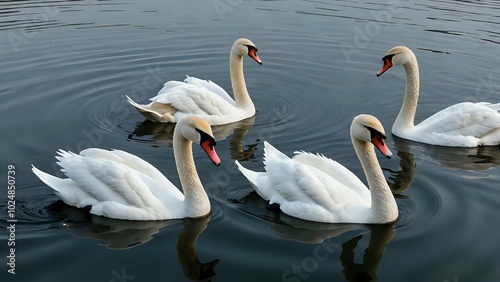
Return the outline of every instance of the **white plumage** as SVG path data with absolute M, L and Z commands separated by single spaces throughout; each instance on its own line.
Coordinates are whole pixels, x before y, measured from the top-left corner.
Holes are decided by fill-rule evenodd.
M 91 213 L 97 215 L 118 219 L 137 220 L 155 220 L 174 219 L 188 217 L 199 217 L 207 214 L 210 209 L 208 197 L 203 189 L 195 168 L 190 145 L 192 141 L 200 143 L 201 135 L 205 134 L 209 142 L 213 142 L 211 151 L 206 143 L 201 144 L 215 164 L 220 162 L 213 147 L 214 143 L 210 127 L 204 120 L 192 117 L 184 120 L 178 124 L 174 133 L 174 152 L 184 194 L 153 166 L 135 155 L 119 150 L 110 151 L 96 148 L 91 148 L 84 150 L 77 154 L 62 150 L 58 150 L 57 163 L 61 167 L 61 171 L 69 178 L 62 179 L 43 172 L 33 166 L 32 170 L 45 184 L 51 187 L 54 191 L 66 204 L 80 208 L 91 206 Z M 189 150 L 182 149 L 187 145 Z
M 407 82 L 405 96 L 401 110 L 393 126 L 392 131 L 396 136 L 406 139 L 429 144 L 436 145 L 459 147 L 468 147 L 500 145 L 500 103 L 494 104 L 483 102 L 474 103 L 468 102 L 460 103 L 449 107 L 442 110 L 423 121 L 419 125 L 414 125 L 414 121 L 419 93 L 419 72 L 417 60 L 413 52 L 408 48 L 404 46 L 398 46 L 391 49 L 383 59 L 384 65 L 377 74 L 378 77 L 391 67 L 395 65 L 403 65 L 405 68 Z
M 337 162 L 323 156 L 304 152 L 295 152 L 295 156 L 291 159 L 265 141 L 264 158 L 265 172 L 254 172 L 243 167 L 240 163 L 235 161 L 240 170 L 255 187 L 256 192 L 271 204 L 276 203 L 280 205 L 280 209 L 286 214 L 299 218 L 312 221 L 335 223 L 385 223 L 395 221 L 398 215 L 397 206 L 376 158 L 372 143 L 376 145 L 386 156 L 390 157 L 391 153 L 382 140 L 385 139 L 383 128 L 378 120 L 371 116 L 361 115 L 354 119 L 351 129 L 351 135 L 355 149 L 366 173 L 371 192 L 356 175 Z M 373 131 L 367 130 L 369 126 Z
M 239 121 L 251 117 L 255 114 L 255 108 L 246 88 L 243 72 L 243 56 L 248 55 L 260 64 L 263 64 L 257 54 L 257 49 L 251 41 L 244 38 L 235 41 L 231 50 L 230 57 L 230 73 L 234 96 L 234 101 L 224 89 L 211 81 L 202 80 L 194 77 L 187 77 L 183 82 L 177 81 L 168 81 L 155 97 L 151 98 L 151 104 L 143 105 L 137 103 L 127 96 L 128 102 L 138 109 L 145 117 L 153 121 L 175 123 L 186 116 L 193 115 L 203 118 L 212 125 L 220 125 Z

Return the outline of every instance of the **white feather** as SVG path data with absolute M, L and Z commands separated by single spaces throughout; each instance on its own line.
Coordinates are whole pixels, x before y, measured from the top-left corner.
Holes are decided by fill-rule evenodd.
M 92 214 L 118 219 L 135 220 L 157 220 L 174 219 L 188 217 L 200 217 L 206 215 L 210 209 L 210 204 L 195 169 L 192 154 L 185 152 L 183 148 L 190 146 L 192 141 L 199 141 L 199 135 L 194 129 L 199 127 L 205 132 L 212 134 L 209 124 L 202 119 L 191 117 L 183 120 L 177 125 L 174 134 L 174 153 L 176 157 L 176 163 L 183 163 L 179 166 L 186 170 L 179 171 L 182 187 L 185 193 L 189 190 L 189 198 L 170 182 L 165 176 L 149 163 L 136 156 L 126 152 L 118 150 L 109 151 L 95 148 L 87 149 L 77 154 L 62 150 L 58 150 L 57 162 L 63 173 L 69 178 L 61 179 L 43 172 L 33 166 L 32 171 L 62 199 L 66 204 L 80 208 L 90 206 Z
M 143 105 L 137 103 L 127 96 L 128 102 L 135 107 L 148 119 L 159 122 L 166 122 L 175 123 L 187 116 L 194 115 L 205 119 L 211 125 L 221 125 L 236 122 L 251 117 L 255 115 L 255 108 L 249 96 L 244 79 L 243 70 L 243 56 L 249 54 L 249 46 L 255 46 L 250 40 L 242 38 L 235 41 L 231 49 L 230 60 L 230 73 L 233 89 L 234 99 L 221 87 L 209 80 L 203 80 L 193 77 L 188 76 L 183 82 L 177 81 L 169 81 L 165 83 L 163 87 L 156 96 L 151 98 L 151 104 Z M 253 58 L 260 63 L 260 59 Z
M 280 205 L 280 209 L 287 214 L 299 218 L 312 221 L 335 223 L 382 223 L 394 220 L 397 216 L 397 207 L 391 193 L 382 193 L 387 195 L 388 208 L 380 216 L 372 210 L 372 200 L 370 191 L 354 174 L 338 163 L 321 155 L 302 152 L 295 152 L 295 156 L 291 159 L 266 142 L 264 142 L 264 158 L 265 172 L 256 172 L 246 169 L 236 160 L 237 166 L 242 173 L 253 185 L 257 193 L 271 204 L 276 203 Z M 374 151 L 372 156 L 360 156 L 360 160 L 369 158 L 374 170 L 379 170 L 377 177 L 384 177 L 380 168 L 373 164 Z M 382 183 L 380 189 L 385 189 L 390 191 L 386 183 Z
M 468 102 L 456 104 L 442 110 L 423 121 L 417 125 L 413 125 L 419 94 L 419 72 L 418 63 L 415 54 L 408 48 L 404 46 L 397 46 L 388 51 L 387 55 L 392 55 L 391 59 L 392 65 L 405 65 L 407 84 L 403 106 L 393 126 L 392 131 L 395 135 L 405 139 L 435 145 L 458 147 L 471 147 L 500 145 L 500 103 L 494 104 L 483 102 L 474 103 Z M 384 72 L 380 70 L 378 75 Z
M 80 155 L 60 150 L 57 164 L 61 166 L 61 171 L 69 178 L 60 179 L 45 173 L 33 167 L 33 172 L 46 184 L 55 190 L 58 196 L 67 204 L 78 207 L 92 206 L 91 212 L 96 215 L 100 215 L 112 218 L 135 220 L 156 220 L 162 218 L 176 217 L 175 211 L 170 211 L 166 207 L 176 209 L 182 202 L 184 198 L 183 194 L 167 179 L 155 169 L 148 172 L 143 168 L 152 166 L 140 158 L 122 151 L 109 151 L 93 148 L 82 151 Z M 135 162 L 126 162 L 131 160 Z

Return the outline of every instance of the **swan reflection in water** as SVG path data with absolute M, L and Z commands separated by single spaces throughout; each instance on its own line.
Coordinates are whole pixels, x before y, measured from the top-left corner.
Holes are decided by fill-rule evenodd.
M 153 239 L 153 235 L 157 234 L 161 228 L 177 224 L 182 223 L 183 227 L 179 235 L 176 247 L 179 261 L 182 267 L 184 274 L 188 279 L 198 281 L 209 281 L 215 274 L 214 267 L 219 263 L 218 259 L 205 263 L 200 262 L 196 252 L 194 246 L 199 236 L 206 228 L 211 216 L 193 219 L 157 221 L 132 221 L 111 219 L 104 217 L 92 215 L 84 210 L 64 204 L 60 199 L 48 207 L 51 214 L 65 223 L 65 227 L 71 229 L 75 238 L 89 238 L 103 240 L 107 242 L 104 246 L 109 249 L 116 250 L 126 250 L 146 243 Z
M 255 116 L 254 116 L 247 119 L 229 124 L 223 125 L 212 126 L 212 131 L 216 140 L 225 140 L 229 135 L 233 134 L 229 142 L 231 155 L 234 160 L 244 160 L 253 158 L 257 148 L 257 144 L 252 144 L 248 145 L 244 149 L 243 142 L 244 138 L 255 123 Z M 152 135 L 152 141 L 165 144 L 170 147 L 172 146 L 174 129 L 176 124 L 170 123 L 159 123 L 146 120 L 136 126 L 135 131 L 128 136 L 129 139 L 137 139 L 145 136 Z
M 377 281 L 376 271 L 382 260 L 386 248 L 394 236 L 396 231 L 396 224 L 340 224 L 320 223 L 302 220 L 287 215 L 277 210 L 272 210 L 266 209 L 267 203 L 256 192 L 252 192 L 239 201 L 244 211 L 272 223 L 270 228 L 279 235 L 283 239 L 318 245 L 324 247 L 330 255 L 331 259 L 338 256 L 343 268 L 343 273 L 348 281 Z M 369 236 L 369 240 L 368 245 L 364 252 L 362 263 L 355 263 L 360 260 L 355 258 L 355 250 L 359 241 L 365 236 Z M 355 235 L 344 242 L 337 242 L 336 237 L 348 232 L 355 232 Z M 340 257 L 338 253 L 341 247 Z
M 408 198 L 404 195 L 402 193 L 409 188 L 414 179 L 416 171 L 416 164 L 414 155 L 408 151 L 398 150 L 398 147 L 396 145 L 397 155 L 399 159 L 399 170 L 395 170 L 388 168 L 382 168 L 382 170 L 390 173 L 390 176 L 387 177 L 389 186 L 393 194 L 397 198 Z
M 408 154 L 412 156 L 417 155 L 417 159 L 422 158 L 429 159 L 444 167 L 457 169 L 470 170 L 486 170 L 500 165 L 500 146 L 484 146 L 468 148 L 449 147 L 432 145 L 406 140 L 392 135 L 395 149 L 404 154 Z

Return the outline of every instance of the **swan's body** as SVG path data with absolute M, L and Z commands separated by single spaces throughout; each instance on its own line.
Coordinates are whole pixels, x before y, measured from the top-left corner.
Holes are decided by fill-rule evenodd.
M 91 206 L 90 213 L 111 218 L 131 220 L 159 220 L 200 217 L 210 213 L 210 204 L 197 173 L 192 154 L 192 141 L 199 143 L 214 163 L 219 166 L 220 161 L 215 151 L 215 141 L 212 136 L 211 128 L 206 121 L 195 117 L 189 117 L 179 122 L 174 133 L 174 156 L 184 194 L 171 183 L 168 179 L 149 163 L 136 156 L 120 150 L 109 151 L 96 148 L 87 149 L 78 154 L 60 150 L 57 157 L 61 170 L 69 178 L 61 179 L 43 172 L 33 166 L 32 170 L 45 184 L 51 187 L 54 191 L 66 204 L 80 208 Z
M 240 170 L 255 187 L 256 192 L 271 204 L 279 204 L 281 210 L 288 215 L 311 221 L 331 223 L 386 223 L 396 221 L 398 214 L 397 205 L 380 167 L 374 151 L 374 144 L 386 157 L 392 157 L 391 153 L 383 141 L 385 137 L 383 127 L 377 119 L 368 115 L 360 115 L 354 119 L 351 128 L 351 138 L 357 155 L 361 162 L 368 181 L 369 189 L 350 171 L 340 164 L 324 156 L 303 152 L 295 152 L 295 156 L 291 159 L 273 147 L 265 141 L 264 163 L 266 172 L 254 172 L 243 167 L 236 161 Z
M 397 136 L 406 139 L 429 144 L 436 145 L 459 147 L 471 147 L 496 145 L 500 144 L 500 103 L 494 104 L 483 102 L 476 103 L 466 102 L 457 104 L 442 110 L 415 126 L 414 121 L 419 93 L 419 72 L 417 60 L 414 54 L 409 48 L 402 46 L 398 46 L 391 49 L 383 59 L 384 65 L 377 75 L 379 76 L 394 65 L 404 65 L 406 73 L 406 90 L 402 108 L 392 128 L 392 133 Z
M 255 108 L 246 88 L 243 71 L 243 56 L 248 55 L 260 64 L 263 64 L 257 54 L 257 49 L 251 41 L 244 38 L 235 41 L 232 47 L 230 55 L 230 74 L 234 97 L 234 101 L 224 89 L 211 81 L 207 81 L 192 77 L 187 77 L 184 82 L 176 81 L 168 81 L 155 97 L 151 98 L 151 103 L 147 105 L 140 105 L 127 96 L 128 102 L 138 109 L 147 119 L 157 122 L 164 122 L 175 123 L 184 117 L 189 115 L 193 115 L 204 118 L 211 125 L 220 125 L 239 121 L 251 117 L 255 115 Z

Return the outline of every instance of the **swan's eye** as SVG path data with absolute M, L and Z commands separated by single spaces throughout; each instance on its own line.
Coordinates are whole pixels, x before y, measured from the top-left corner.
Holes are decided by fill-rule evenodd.
M 249 45 L 245 45 L 248 49 L 249 53 L 253 50 L 256 52 L 258 52 L 258 48 L 254 47 L 256 46 Z
M 377 130 L 371 127 L 367 126 L 364 127 L 367 128 L 370 133 L 370 138 L 372 139 L 377 138 L 380 143 L 384 144 L 384 140 L 388 138 L 383 134 Z
M 384 63 L 383 67 L 378 71 L 377 76 L 378 77 L 380 76 L 390 68 L 393 66 L 392 59 L 394 55 L 395 54 L 390 54 L 392 55 L 387 55 L 382 58 L 382 60 Z
M 199 129 L 196 129 L 196 131 L 198 131 L 200 135 L 200 142 L 199 140 L 200 145 L 202 145 L 208 142 L 208 146 L 210 150 L 214 150 L 212 149 L 216 146 L 216 142 L 214 138 L 205 132 Z
M 395 54 L 389 54 L 391 55 L 387 55 L 382 58 L 382 59 L 384 62 L 385 63 L 392 63 L 392 58 L 393 58 Z

